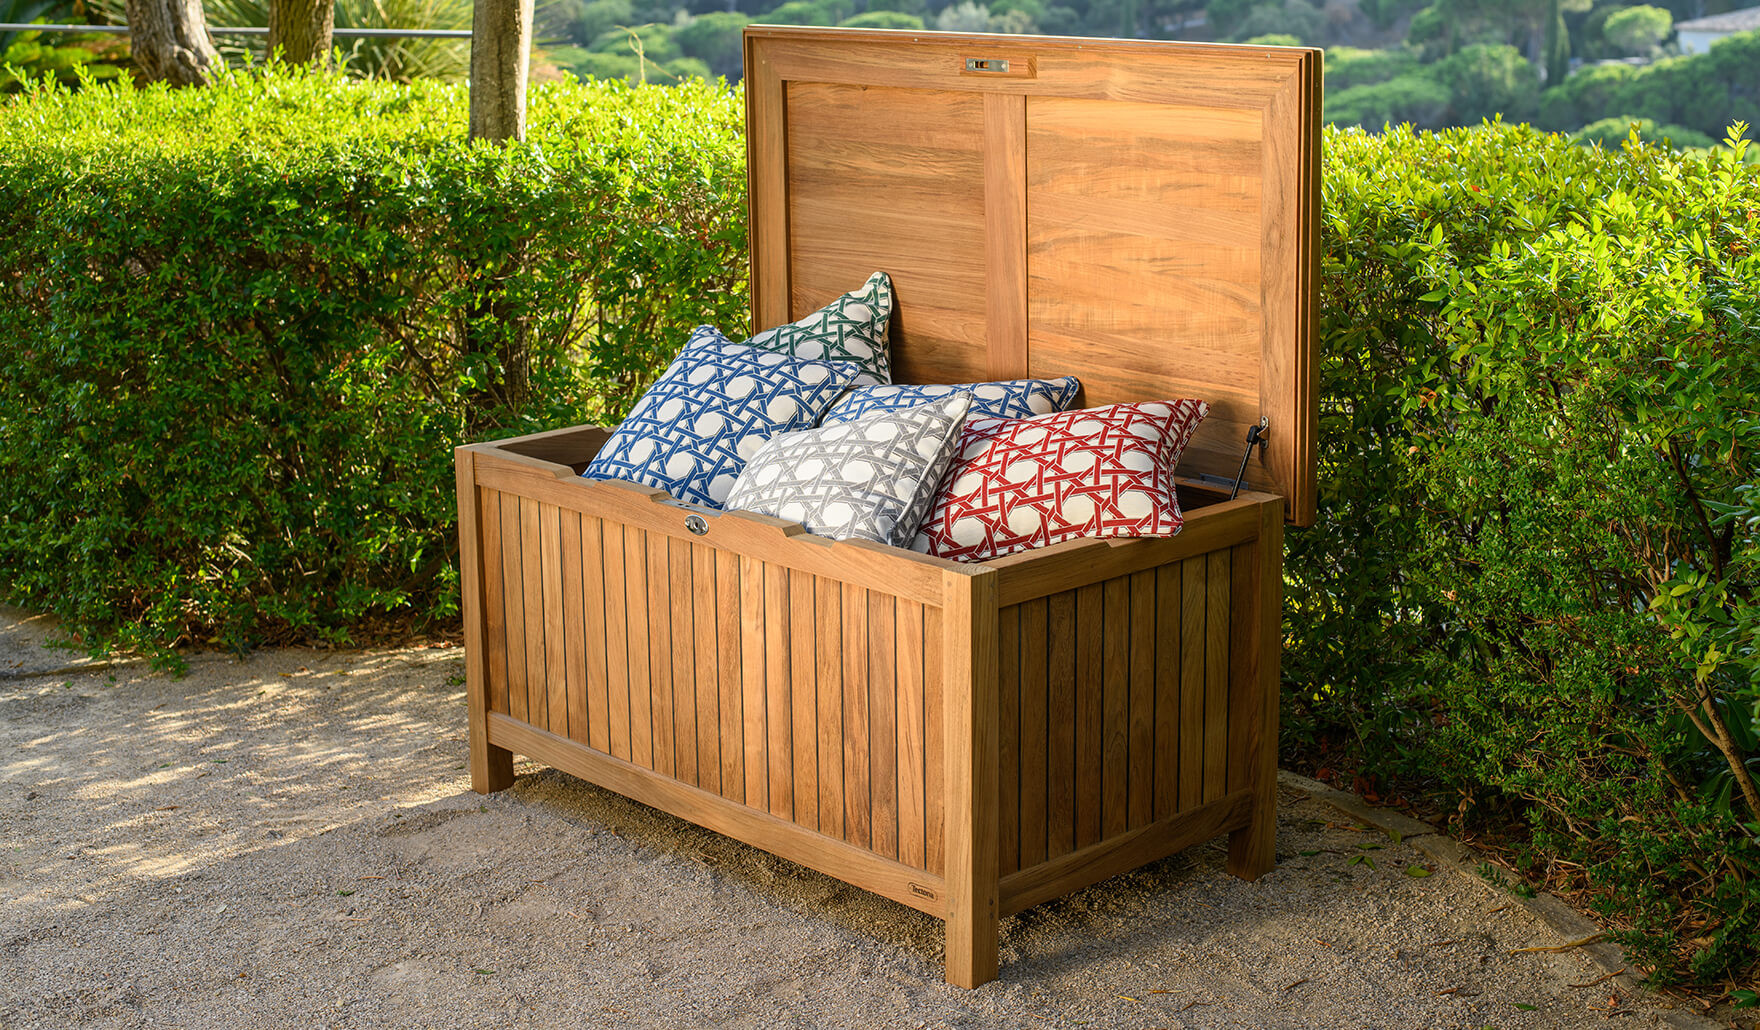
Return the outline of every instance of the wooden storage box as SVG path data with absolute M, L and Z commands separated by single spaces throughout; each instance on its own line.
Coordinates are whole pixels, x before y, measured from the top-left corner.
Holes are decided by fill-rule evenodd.
M 480 792 L 508 787 L 514 751 L 945 920 L 947 980 L 970 987 L 997 975 L 997 919 L 1227 832 L 1231 872 L 1252 879 L 1272 866 L 1283 526 L 1313 519 L 1313 351 L 1320 55 L 1314 50 L 764 27 L 746 31 L 754 322 L 765 327 L 800 317 L 881 268 L 895 281 L 894 366 L 898 381 L 932 383 L 1075 374 L 1085 383 L 1083 406 L 1194 396 L 1213 409 L 1180 465 L 1186 528 L 1171 540 L 1077 541 L 968 566 L 865 542 L 832 542 L 770 517 L 687 508 L 654 489 L 577 478 L 608 432 L 584 426 L 457 450 L 472 782 Z M 1247 462 L 1248 488 L 1228 499 L 1248 427 L 1268 418 L 1268 444 Z

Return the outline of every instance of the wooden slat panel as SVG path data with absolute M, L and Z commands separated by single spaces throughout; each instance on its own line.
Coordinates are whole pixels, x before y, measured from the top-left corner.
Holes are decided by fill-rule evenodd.
M 815 585 L 816 614 L 814 632 L 815 652 L 817 756 L 819 795 L 818 826 L 823 833 L 844 840 L 844 782 L 842 590 L 836 581 L 820 578 Z
M 505 545 L 501 516 L 503 497 L 498 492 L 484 490 L 481 494 L 481 511 L 483 575 L 483 607 L 486 624 L 487 671 L 491 712 L 509 712 L 507 657 L 508 626 L 504 598 L 503 549 Z
M 525 675 L 527 721 L 541 729 L 547 726 L 546 658 L 544 640 L 543 567 L 539 529 L 539 501 L 522 497 L 519 501 L 519 520 L 520 562 L 524 616 Z
M 1179 807 L 1180 733 L 1181 615 L 1183 590 L 1180 563 L 1163 565 L 1155 570 L 1158 604 L 1156 610 L 1155 721 L 1154 816 L 1158 821 L 1172 815 Z
M 696 704 L 696 628 L 693 617 L 693 603 L 696 597 L 690 543 L 672 538 L 668 544 L 670 611 L 669 626 L 672 640 L 670 690 L 673 700 L 673 759 L 677 776 L 685 782 L 700 785 Z
M 648 592 L 647 634 L 649 649 L 649 659 L 652 750 L 655 770 L 665 775 L 675 775 L 672 697 L 672 631 L 674 620 L 672 606 L 668 540 L 659 534 L 648 534 L 646 541 L 646 580 Z
M 845 584 L 842 597 L 844 673 L 843 680 L 844 786 L 844 840 L 867 848 L 871 842 L 871 809 L 869 740 L 868 641 L 867 591 Z
M 627 624 L 629 615 L 625 582 L 625 528 L 615 521 L 601 520 L 601 530 L 606 628 L 608 713 L 607 717 L 609 754 L 627 761 L 631 754 L 630 731 L 630 698 Z
M 999 655 L 998 671 L 999 721 L 999 855 L 1001 872 L 1005 875 L 1020 869 L 1020 781 L 1019 772 L 1021 741 L 1020 737 L 1021 669 L 1020 611 L 1017 605 L 1000 610 L 998 625 Z
M 901 600 L 897 606 L 897 625 L 895 667 L 897 671 L 897 696 L 899 861 L 914 867 L 925 868 L 924 745 L 923 606 Z
M 766 617 L 764 587 L 765 563 L 756 559 L 742 557 L 739 562 L 740 585 L 739 622 L 742 661 L 740 671 L 743 723 L 740 731 L 744 757 L 746 804 L 761 809 L 768 809 L 768 773 L 766 725 Z
M 794 821 L 803 826 L 817 830 L 819 824 L 818 747 L 816 680 L 816 578 L 804 573 L 795 572 L 790 574 L 789 595 L 789 658 L 791 699 Z
M 1047 857 L 1054 858 L 1075 851 L 1076 722 L 1077 718 L 1076 681 L 1076 594 L 1072 591 L 1051 595 L 1048 599 L 1048 734 Z
M 721 794 L 730 800 L 742 802 L 746 800 L 743 669 L 742 652 L 742 594 L 739 557 L 731 553 L 719 550 L 715 554 L 719 727 L 719 739 Z
M 514 494 L 501 493 L 501 530 L 504 615 L 507 635 L 506 652 L 509 715 L 524 721 L 529 713 L 526 683 L 526 658 L 524 580 L 521 569 L 522 557 L 519 508 L 519 498 Z
M 691 599 L 695 646 L 695 679 L 697 722 L 697 749 L 700 786 L 714 794 L 722 791 L 722 762 L 717 628 L 718 594 L 715 552 L 705 545 L 687 544 L 690 549 L 693 586 Z
M 564 664 L 565 708 L 567 720 L 567 736 L 580 743 L 590 743 L 587 709 L 585 627 L 583 583 L 582 518 L 577 512 L 559 511 L 565 642 Z
M 898 849 L 897 760 L 898 735 L 896 725 L 897 703 L 896 699 L 895 600 L 890 595 L 868 592 L 868 660 L 870 729 L 869 733 L 871 810 L 871 849 L 885 857 L 896 857 Z
M 627 610 L 626 626 L 627 642 L 630 762 L 653 769 L 653 705 L 648 626 L 649 614 L 648 598 L 647 535 L 643 530 L 625 526 L 624 531 L 624 581 Z
M 1103 704 L 1104 698 L 1103 661 L 1105 637 L 1103 589 L 1099 584 L 1076 590 L 1075 744 L 1076 748 L 1075 825 L 1075 844 L 1078 849 L 1097 842 L 1102 836 L 1104 789 L 1103 778 L 1104 744 Z
M 553 506 L 538 504 L 538 513 L 546 672 L 545 680 L 547 729 L 561 736 L 568 736 L 567 714 L 568 696 L 565 607 L 563 596 L 560 511 Z
M 1156 585 L 1156 573 L 1151 569 L 1130 576 L 1130 641 L 1129 804 L 1128 827 L 1134 830 L 1153 820 L 1155 728 Z
M 610 637 L 607 621 L 607 595 L 606 557 L 603 545 L 604 526 L 601 519 L 582 517 L 583 581 L 585 612 L 584 644 L 587 653 L 586 670 L 589 744 L 597 750 L 610 754 L 610 703 L 608 665 L 610 655 L 621 645 Z
M 794 760 L 792 742 L 792 682 L 790 668 L 789 620 L 791 611 L 789 592 L 789 574 L 785 567 L 767 563 L 764 567 L 764 613 L 766 730 L 768 810 L 779 818 L 792 819 L 794 815 Z
M 1204 744 L 1205 639 L 1207 558 L 1197 556 L 1180 564 L 1182 581 L 1179 750 L 1180 760 L 1178 791 L 1178 810 L 1186 810 L 1201 803 Z
M 939 607 L 924 608 L 924 639 L 923 660 L 925 728 L 925 859 L 927 870 L 936 875 L 945 875 L 945 767 L 944 762 L 945 720 L 943 612 Z
M 1046 778 L 1050 744 L 1047 723 L 1048 697 L 1048 602 L 1042 598 L 1020 604 L 1021 674 L 1020 739 L 1020 864 L 1022 868 L 1044 861 L 1046 850 Z
M 1123 833 L 1128 825 L 1129 773 L 1130 672 L 1131 616 L 1128 578 L 1109 579 L 1103 586 L 1102 647 L 1103 719 L 1103 778 L 1102 832 L 1107 838 Z
M 1228 654 L 1230 631 L 1230 586 L 1231 574 L 1230 551 L 1224 550 L 1211 554 L 1208 559 L 1206 602 L 1205 658 L 1204 775 L 1203 797 L 1206 802 L 1221 797 L 1226 791 L 1228 727 Z

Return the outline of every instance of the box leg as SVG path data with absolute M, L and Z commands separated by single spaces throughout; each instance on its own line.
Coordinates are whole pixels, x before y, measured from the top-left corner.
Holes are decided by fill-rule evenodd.
M 945 810 L 946 982 L 971 990 L 996 978 L 998 968 L 999 850 L 999 715 L 997 575 L 985 569 L 944 573 L 943 697 L 944 763 L 947 800 Z
M 999 964 L 998 925 L 995 896 L 995 880 L 992 876 L 988 900 L 982 900 L 955 887 L 951 888 L 950 909 L 946 921 L 945 956 L 945 978 L 947 983 L 967 989 L 974 989 L 996 978 Z
M 1262 794 L 1254 799 L 1250 820 L 1247 826 L 1230 834 L 1227 867 L 1229 873 L 1243 880 L 1252 881 L 1270 871 L 1275 866 L 1275 840 L 1276 798 L 1274 788 L 1268 796 Z
M 465 634 L 465 659 L 468 714 L 469 762 L 473 790 L 483 794 L 508 788 L 513 782 L 512 753 L 489 743 L 487 723 L 490 706 L 487 662 L 482 607 L 481 530 L 475 474 L 475 450 L 469 446 L 455 449 L 455 462 L 458 511 L 461 604 Z
M 1275 864 L 1277 748 L 1279 722 L 1282 596 L 1282 502 L 1274 500 L 1261 506 L 1258 539 L 1233 547 L 1231 592 L 1234 598 L 1230 653 L 1230 757 L 1229 790 L 1249 789 L 1253 799 L 1248 825 L 1231 833 L 1227 868 L 1232 875 L 1251 881 L 1270 871 Z
M 487 740 L 486 727 L 479 729 L 479 719 L 473 717 L 470 735 L 470 768 L 472 789 L 478 793 L 490 793 L 505 789 L 513 784 L 512 752 L 490 744 Z

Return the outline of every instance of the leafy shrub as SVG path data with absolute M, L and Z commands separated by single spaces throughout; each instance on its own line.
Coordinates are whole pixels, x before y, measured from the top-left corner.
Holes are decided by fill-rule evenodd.
M 207 90 L 33 89 L 0 110 L 0 545 L 0 590 L 8 599 L 56 612 L 93 647 L 211 641 L 233 647 L 289 636 L 335 636 L 386 613 L 434 619 L 456 614 L 451 447 L 466 440 L 617 415 L 697 322 L 739 327 L 745 314 L 742 145 L 738 96 L 700 84 L 663 89 L 559 82 L 532 91 L 530 141 L 503 149 L 467 142 L 465 89 L 427 82 L 401 87 L 320 74 L 232 74 Z
M 1659 126 L 1652 120 L 1627 117 L 1615 117 L 1591 123 L 1574 135 L 1582 143 L 1598 143 L 1606 147 L 1616 148 L 1623 143 L 1635 128 L 1642 140 L 1661 143 L 1677 148 L 1709 148 L 1717 145 L 1717 141 L 1697 131 L 1679 126 Z
M 1427 74 L 1403 74 L 1385 82 L 1351 88 L 1325 97 L 1325 119 L 1334 125 L 1360 125 L 1374 130 L 1386 125 L 1410 124 L 1421 128 L 1441 126 L 1449 108 L 1451 97 L 1449 91 Z
M 1429 71 L 1450 93 L 1449 124 L 1468 125 L 1500 115 L 1507 121 L 1530 120 L 1536 110 L 1539 88 L 1538 70 L 1512 46 L 1475 44 L 1468 46 L 1436 63 Z
M 76 86 L 82 80 L 99 81 L 123 77 L 128 72 L 121 64 L 111 63 L 115 55 L 102 58 L 96 50 L 82 44 L 86 39 L 61 37 L 59 44 L 41 33 L 27 31 L 19 33 L 0 33 L 0 36 L 12 36 L 12 42 L 0 47 L 0 93 L 13 93 L 21 89 L 25 82 L 48 75 L 63 85 Z
M 1657 147 L 1587 148 L 1522 127 L 1498 126 L 1436 134 L 1333 132 L 1325 138 L 1319 523 L 1289 535 L 1284 747 L 1430 797 L 1463 828 L 1499 842 L 1531 877 L 1592 900 L 1663 978 L 1752 981 L 1760 958 L 1760 806 L 1749 792 L 1760 765 L 1760 487 L 1760 257 L 1760 180 L 1730 148 L 1685 157 Z
M 1377 84 L 1418 69 L 1417 55 L 1409 50 L 1368 50 L 1351 47 L 1327 48 L 1324 62 L 1325 90 L 1329 94 L 1360 86 Z

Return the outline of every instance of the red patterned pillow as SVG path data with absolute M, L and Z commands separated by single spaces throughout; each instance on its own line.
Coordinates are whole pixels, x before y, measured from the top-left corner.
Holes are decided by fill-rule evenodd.
M 1204 401 L 1186 400 L 1130 404 L 1049 414 L 1021 420 L 968 420 L 957 458 L 913 547 L 956 560 L 979 561 L 1078 537 L 1163 537 L 1177 534 L 1183 523 L 1174 487 L 1174 469 L 1190 436 L 1209 410 Z

